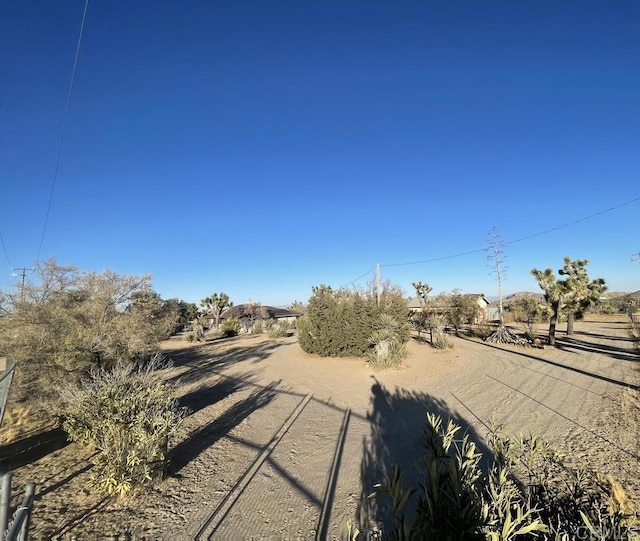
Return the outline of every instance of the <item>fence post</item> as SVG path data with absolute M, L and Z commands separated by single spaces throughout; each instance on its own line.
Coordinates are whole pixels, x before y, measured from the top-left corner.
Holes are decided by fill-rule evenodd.
M 5 537 L 8 524 L 9 511 L 11 495 L 11 484 L 12 472 L 7 472 L 2 474 L 1 478 L 0 495 L 0 541 L 5 541 Z
M 16 366 L 14 361 L 9 361 L 3 356 L 0 360 L 0 425 L 2 422 L 9 391 Z
M 25 495 L 21 505 L 17 509 L 15 513 L 10 527 L 7 532 L 5 541 L 27 541 L 28 537 L 31 515 L 36 484 L 33 481 L 26 484 Z

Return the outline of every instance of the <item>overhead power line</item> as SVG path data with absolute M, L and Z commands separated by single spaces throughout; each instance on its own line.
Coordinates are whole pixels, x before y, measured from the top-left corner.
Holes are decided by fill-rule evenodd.
M 14 268 L 9 257 L 7 249 L 1 232 L 0 233 L 0 242 L 7 262 L 10 268 Z
M 594 218 L 640 201 L 640 197 L 638 197 L 620 204 L 584 217 L 555 227 L 509 241 L 502 243 L 505 245 L 513 244 L 553 232 Z M 422 260 L 399 263 L 381 264 L 382 267 L 407 266 L 434 262 L 461 257 L 473 254 L 487 251 L 486 247 L 450 255 Z
M 525 236 L 506 242 L 501 242 L 502 246 L 513 244 L 556 231 L 588 220 L 640 201 L 640 196 L 633 199 L 587 216 L 549 229 Z M 384 267 L 405 266 L 428 263 L 457 258 L 482 252 L 487 252 L 488 248 L 477 249 L 450 255 L 415 261 L 398 263 L 380 264 L 379 267 Z M 376 266 L 341 287 L 346 287 L 356 282 L 376 270 Z M 637 256 L 640 260 L 640 251 Z
M 73 67 L 66 104 L 58 150 L 54 170 L 49 197 L 45 215 L 44 224 L 36 259 L 36 264 L 39 261 L 46 234 L 54 194 L 66 131 L 76 74 L 79 56 L 88 8 L 89 0 L 85 0 L 85 5 L 75 55 Z
M 376 270 L 376 267 L 374 267 L 369 270 L 356 278 L 353 280 L 341 286 L 341 288 L 347 287 L 352 284 L 358 281 Z
M 591 219 L 604 214 L 634 203 L 640 201 L 640 197 L 634 199 L 598 212 L 582 218 L 563 224 L 559 226 L 513 240 L 504 243 L 506 244 L 512 244 L 553 232 Z
M 381 264 L 381 267 L 406 266 L 426 263 L 439 261 L 443 260 L 456 258 L 464 256 L 487 251 L 487 249 L 485 248 L 478 249 L 469 251 L 446 256 L 438 257 L 425 260 L 415 261 L 400 263 Z

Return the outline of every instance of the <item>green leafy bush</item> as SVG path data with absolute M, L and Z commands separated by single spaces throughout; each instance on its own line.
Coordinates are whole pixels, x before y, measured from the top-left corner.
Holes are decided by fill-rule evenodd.
M 119 364 L 109 370 L 104 369 L 93 371 L 88 379 L 82 381 L 80 385 L 66 390 L 65 397 L 66 406 L 63 427 L 71 440 L 96 449 L 98 453 L 93 460 L 94 466 L 91 485 L 101 493 L 109 495 L 122 495 L 151 483 L 164 475 L 168 449 L 168 438 L 179 426 L 186 412 L 178 407 L 177 401 L 173 397 L 173 387 L 160 381 L 158 372 L 163 366 L 160 356 L 156 356 L 145 364 Z
M 299 343 L 304 351 L 325 356 L 357 356 L 364 357 L 373 347 L 370 339 L 378 329 L 381 316 L 385 314 L 396 320 L 398 328 L 398 340 L 404 344 L 409 338 L 406 301 L 399 289 L 386 285 L 377 303 L 376 296 L 369 292 L 351 291 L 344 289 L 335 291 L 329 286 L 322 285 L 313 288 L 313 294 L 309 301 L 305 315 L 297 321 Z
M 236 336 L 239 334 L 241 327 L 239 320 L 235 318 L 229 318 L 224 320 L 220 327 L 220 328 L 224 337 L 231 337 Z
M 405 489 L 401 471 L 396 467 L 379 490 L 392 498 L 394 511 L 393 528 L 389 538 L 398 540 L 447 539 L 482 539 L 494 541 L 505 541 L 515 539 L 552 539 L 559 541 L 574 539 L 633 539 L 629 518 L 626 513 L 624 491 L 616 482 L 583 469 L 569 466 L 565 463 L 562 454 L 550 443 L 536 436 L 509 437 L 501 427 L 495 427 L 490 435 L 489 442 L 493 460 L 487 474 L 479 468 L 483 457 L 469 436 L 457 437 L 460 427 L 450 420 L 445 428 L 440 417 L 428 413 L 425 433 L 426 452 L 422 469 L 420 488 Z M 413 511 L 404 511 L 410 505 L 414 506 Z M 582 537 L 576 537 L 578 531 Z

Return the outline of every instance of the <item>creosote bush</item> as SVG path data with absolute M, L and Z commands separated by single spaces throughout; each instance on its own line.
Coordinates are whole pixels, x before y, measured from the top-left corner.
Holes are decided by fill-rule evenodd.
M 16 361 L 17 366 L 8 405 L 27 408 L 30 412 L 30 422 L 22 425 L 43 428 L 50 423 L 57 422 L 60 412 L 59 389 L 61 385 L 72 380 L 78 380 L 92 368 L 109 367 L 122 360 L 132 361 L 157 351 L 159 342 L 169 337 L 183 319 L 183 310 L 187 306 L 176 299 L 164 300 L 152 289 L 150 276 L 121 275 L 111 271 L 86 272 L 73 266 L 60 266 L 53 259 L 37 263 L 34 272 L 29 274 L 22 284 L 16 284 L 11 293 L 0 292 L 0 356 Z
M 150 484 L 155 479 L 162 478 L 167 460 L 168 438 L 179 426 L 186 413 L 184 409 L 179 408 L 171 385 L 161 382 L 158 371 L 166 366 L 157 354 L 147 363 L 121 363 L 110 369 L 93 370 L 89 377 L 76 386 L 67 388 L 63 394 L 66 405 L 63 427 L 71 440 L 99 451 L 93 459 L 94 468 L 90 483 L 98 492 L 108 495 L 122 495 Z
M 421 540 L 425 539 L 454 540 L 480 539 L 502 541 L 517 539 L 552 539 L 556 541 L 568 541 L 572 539 L 608 539 L 627 540 L 634 539 L 630 526 L 631 518 L 625 507 L 625 496 L 621 486 L 613 480 L 565 463 L 563 455 L 550 443 L 536 436 L 509 437 L 500 426 L 494 427 L 488 439 L 493 461 L 487 474 L 480 469 L 482 455 L 468 434 L 458 437 L 460 427 L 450 420 L 445 428 L 440 417 L 428 413 L 424 435 L 426 451 L 421 468 L 420 488 L 405 489 L 402 474 L 396 466 L 384 484 L 378 485 L 379 493 L 389 495 L 393 502 L 393 529 L 388 538 L 394 540 Z
M 381 317 L 385 315 L 394 320 L 395 334 L 398 343 L 406 343 L 409 338 L 406 301 L 398 288 L 385 284 L 378 303 L 374 294 L 368 291 L 334 290 L 328 286 L 322 285 L 313 288 L 313 294 L 309 301 L 305 315 L 298 320 L 297 324 L 299 344 L 305 352 L 326 356 L 352 356 L 365 357 L 376 345 L 371 341 L 376 332 L 380 331 Z

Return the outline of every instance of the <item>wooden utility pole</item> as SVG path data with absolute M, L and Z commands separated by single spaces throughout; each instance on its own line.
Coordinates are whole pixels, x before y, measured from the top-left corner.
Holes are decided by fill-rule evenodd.
M 638 254 L 632 254 L 632 257 L 631 261 L 634 262 L 639 262 L 640 264 L 640 252 L 636 253 Z
M 20 288 L 21 294 L 21 302 L 25 301 L 24 300 L 24 289 L 26 273 L 28 271 L 32 271 L 36 270 L 33 268 L 19 267 L 15 267 L 13 268 L 12 268 L 14 277 L 15 276 L 21 276 L 21 284 Z M 16 271 L 21 271 L 20 274 L 16 274 Z
M 376 265 L 375 281 L 376 279 L 376 300 L 378 305 L 380 304 L 381 292 L 380 266 L 378 262 Z

